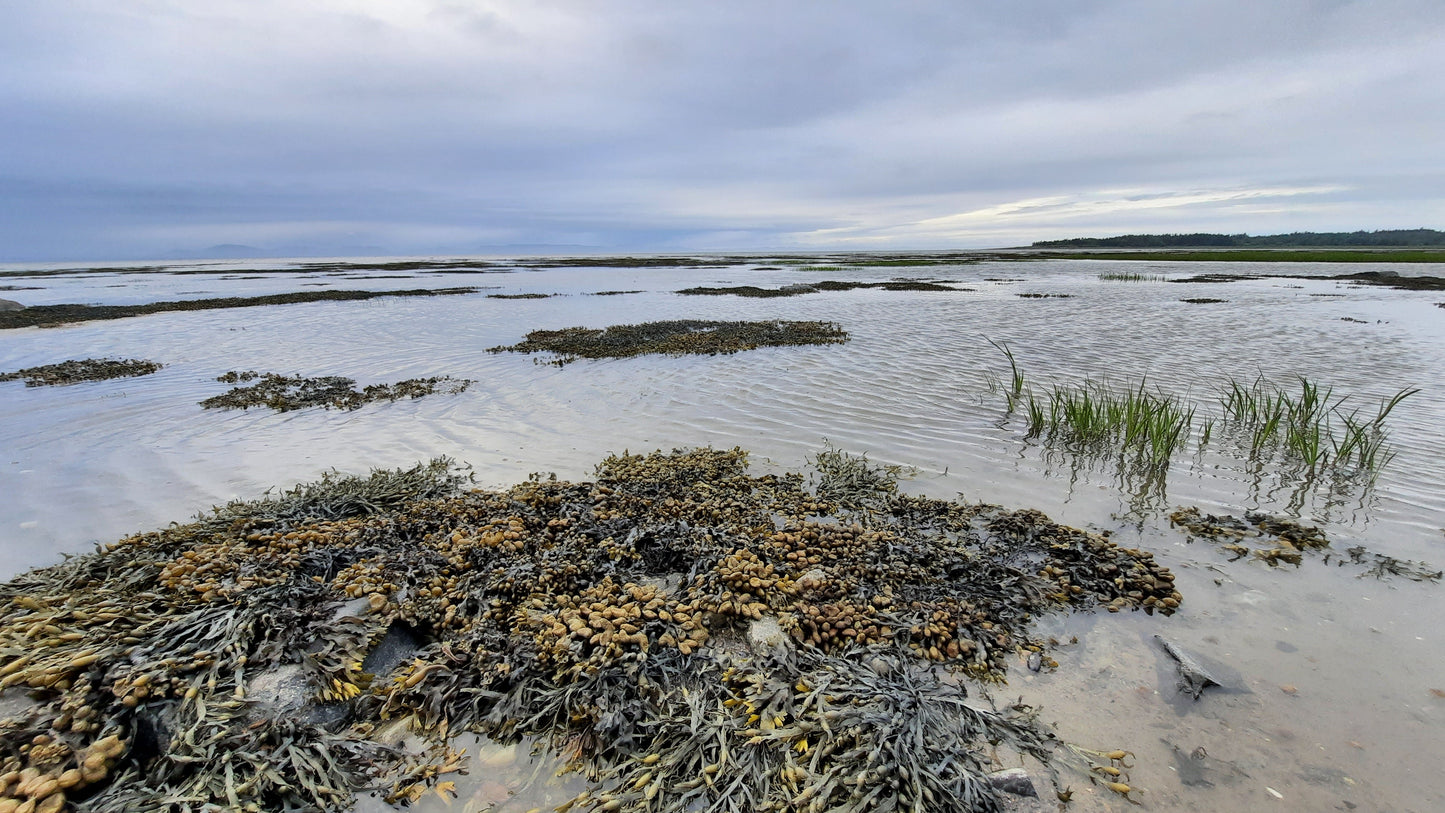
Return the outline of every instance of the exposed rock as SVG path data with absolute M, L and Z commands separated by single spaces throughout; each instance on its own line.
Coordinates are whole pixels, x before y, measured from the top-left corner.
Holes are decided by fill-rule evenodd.
M 5 299 L 0 299 L 0 312 L 18 311 L 23 310 L 27 307 L 16 301 Z

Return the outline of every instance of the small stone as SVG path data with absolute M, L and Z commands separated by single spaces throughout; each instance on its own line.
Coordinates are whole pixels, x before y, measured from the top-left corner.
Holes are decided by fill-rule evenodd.
M 1023 768 L 1013 768 L 994 772 L 988 775 L 988 783 L 996 790 L 1018 796 L 1031 797 L 1037 797 L 1037 792 L 1031 779 Z
M 1280 686 L 1281 691 L 1289 695 L 1294 695 L 1298 693 L 1298 689 L 1293 685 L 1289 684 L 1285 684 Z

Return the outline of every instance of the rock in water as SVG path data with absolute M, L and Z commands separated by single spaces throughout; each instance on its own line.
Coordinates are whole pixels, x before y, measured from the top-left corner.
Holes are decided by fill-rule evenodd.
M 12 300 L 4 299 L 0 299 L 0 312 L 18 311 L 23 310 L 27 307 L 22 304 Z
M 1197 701 L 1205 689 L 1211 686 L 1221 686 L 1220 682 L 1211 675 L 1188 653 L 1181 648 L 1158 635 L 1153 636 L 1169 656 L 1175 660 L 1180 678 L 1178 685 L 1179 689 L 1190 694 Z

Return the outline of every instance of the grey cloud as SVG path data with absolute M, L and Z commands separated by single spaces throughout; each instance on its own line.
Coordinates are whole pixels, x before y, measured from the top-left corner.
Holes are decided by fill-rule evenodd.
M 1156 3 L 1147 0 L 857 3 L 492 2 L 284 3 L 271 0 L 56 2 L 0 9 L 0 192 L 0 259 L 170 251 L 167 235 L 227 235 L 265 224 L 297 246 L 310 228 L 323 252 L 342 224 L 359 224 L 402 252 L 516 234 L 518 242 L 592 242 L 633 249 L 755 240 L 757 248 L 853 231 L 912 239 L 909 224 L 1038 197 L 1092 199 L 1104 189 L 1129 188 L 1162 200 L 1187 190 L 1331 186 L 1329 218 L 1361 218 L 1345 228 L 1420 224 L 1363 222 L 1410 207 L 1438 225 L 1445 203 L 1413 179 L 1436 164 L 1438 133 L 1445 132 L 1445 7 L 1433 0 Z M 1193 206 L 1176 214 L 1236 231 L 1304 227 L 1322 211 L 1293 200 L 1293 211 L 1241 213 L 1236 203 Z M 1033 221 L 1027 229 L 1134 228 L 1163 222 L 1161 213 L 1134 213 L 1136 219 Z M 1003 222 L 926 235 L 933 242 L 986 245 L 1012 225 Z

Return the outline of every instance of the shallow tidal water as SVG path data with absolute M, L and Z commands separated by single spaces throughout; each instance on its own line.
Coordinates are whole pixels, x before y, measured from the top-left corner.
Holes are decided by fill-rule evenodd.
M 1023 697 L 1070 743 L 1137 754 L 1129 781 L 1155 810 L 1445 810 L 1445 624 L 1445 585 L 1374 579 L 1310 554 L 1298 569 L 1240 560 L 1171 528 L 1165 514 L 1178 505 L 1234 515 L 1258 509 L 1321 526 L 1339 551 L 1358 544 L 1382 554 L 1445 566 L 1445 315 L 1437 294 L 1355 286 L 1324 279 L 1271 278 L 1212 284 L 1103 281 L 1099 273 L 1129 271 L 1180 279 L 1202 273 L 1328 275 L 1366 269 L 1435 274 L 1429 266 L 1058 261 L 806 270 L 758 262 L 695 268 L 493 268 L 482 274 L 379 271 L 309 272 L 284 262 L 173 266 L 156 273 L 96 272 L 34 277 L 0 274 L 1 295 L 31 305 L 71 302 L 110 304 L 332 288 L 487 287 L 478 294 L 173 313 L 55 328 L 0 331 L 0 372 L 91 356 L 147 358 L 167 365 L 150 377 L 53 387 L 0 383 L 0 571 L 7 577 L 135 532 L 186 519 L 214 504 L 314 479 L 330 467 L 355 474 L 445 455 L 471 465 L 479 486 L 503 487 L 538 471 L 583 480 L 606 454 L 705 445 L 748 448 L 756 471 L 797 470 L 826 442 L 877 462 L 917 467 L 906 490 L 1041 510 L 1065 524 L 1110 531 L 1120 544 L 1146 549 L 1175 571 L 1184 602 L 1174 617 L 1097 613 L 1042 619 L 1040 628 L 1059 639 L 1058 670 L 1031 673 L 1020 663 L 1005 685 L 985 688 L 1000 703 Z M 1423 388 L 1392 412 L 1388 425 L 1396 456 L 1371 488 L 1304 482 L 1279 465 L 1254 466 L 1222 437 L 1178 456 L 1162 489 L 1025 439 L 1024 422 L 989 385 L 1009 369 L 989 340 L 1008 342 L 1030 383 L 1140 382 L 1189 397 L 1203 417 L 1218 411 L 1217 390 L 1229 377 L 1290 385 L 1298 374 L 1331 386 L 1365 412 L 1406 385 Z M 538 329 L 675 319 L 831 319 L 852 334 L 847 345 L 756 350 L 728 356 L 579 361 L 559 368 L 517 354 L 485 352 Z M 367 406 L 357 411 L 203 411 L 196 402 L 228 389 L 215 376 L 247 369 L 308 376 L 343 375 L 366 384 L 445 374 L 477 381 L 466 393 Z M 524 811 L 550 800 L 524 785 L 535 769 L 525 753 L 480 744 L 452 809 Z M 972 290 L 929 292 L 858 290 L 766 299 L 677 295 L 672 291 L 701 284 L 777 286 L 824 279 L 878 281 L 901 276 L 934 279 Z M 1228 690 L 1208 690 L 1197 703 L 1176 693 L 1173 662 L 1152 642 L 1158 633 L 1237 676 Z M 1077 810 L 1129 810 L 1123 798 L 1068 774 Z M 1199 748 L 1209 756 L 1203 781 L 1175 759 Z M 488 293 L 555 293 L 546 299 L 491 299 Z

